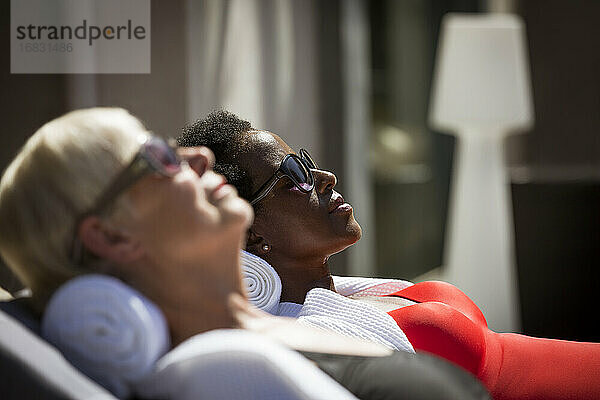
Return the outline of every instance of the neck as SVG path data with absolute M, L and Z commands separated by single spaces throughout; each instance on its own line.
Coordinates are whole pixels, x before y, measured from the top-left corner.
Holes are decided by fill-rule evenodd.
M 328 257 L 292 258 L 276 255 L 271 255 L 265 259 L 275 268 L 281 279 L 282 285 L 281 301 L 286 302 L 303 303 L 308 292 L 314 288 L 323 288 L 335 291 L 335 289 L 328 265 Z
M 228 244 L 228 248 L 217 249 L 208 256 L 203 256 L 200 262 L 169 262 L 166 268 L 147 259 L 138 267 L 143 268 L 144 273 L 129 280 L 132 285 L 140 290 L 148 297 L 157 304 L 165 316 L 171 331 L 172 345 L 175 346 L 191 336 L 214 329 L 239 327 L 229 306 L 230 297 L 233 295 L 245 297 L 241 281 L 239 269 L 239 247 Z

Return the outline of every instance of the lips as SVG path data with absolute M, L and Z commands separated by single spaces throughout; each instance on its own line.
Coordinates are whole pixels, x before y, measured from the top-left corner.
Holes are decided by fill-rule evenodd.
M 227 183 L 226 179 L 223 177 L 221 182 L 215 186 L 211 191 L 210 189 L 210 196 L 215 200 L 219 199 L 225 195 L 230 187 Z
M 339 194 L 335 197 L 332 197 L 332 199 L 330 202 L 328 212 L 330 213 L 334 212 L 337 208 L 345 203 L 344 198 L 340 195 Z
M 213 191 L 214 192 L 218 191 L 220 188 L 227 184 L 227 181 L 224 179 L 221 183 L 217 185 Z

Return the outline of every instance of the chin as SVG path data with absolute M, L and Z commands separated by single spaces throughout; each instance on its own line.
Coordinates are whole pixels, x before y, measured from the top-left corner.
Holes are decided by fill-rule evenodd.
M 349 247 L 359 241 L 362 236 L 362 232 L 361 228 L 357 223 L 356 228 L 358 229 L 354 229 L 350 231 L 348 236 L 349 240 L 349 244 L 345 247 Z
M 346 230 L 349 236 L 355 239 L 353 241 L 351 244 L 353 244 L 357 242 L 362 236 L 362 229 L 359 223 L 355 220 L 353 214 L 346 225 Z
M 335 254 L 340 252 L 353 245 L 362 237 L 362 228 L 353 218 L 346 224 L 344 232 L 340 235 L 338 235 L 338 245 L 331 254 Z

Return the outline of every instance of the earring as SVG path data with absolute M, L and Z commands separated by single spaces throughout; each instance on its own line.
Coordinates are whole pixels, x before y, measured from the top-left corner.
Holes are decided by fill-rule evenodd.
M 272 247 L 268 244 L 265 244 L 262 246 L 262 250 L 265 252 L 269 252 L 271 248 Z

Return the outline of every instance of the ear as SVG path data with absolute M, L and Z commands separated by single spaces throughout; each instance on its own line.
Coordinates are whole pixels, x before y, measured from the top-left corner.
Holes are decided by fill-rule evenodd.
M 78 230 L 78 236 L 85 248 L 96 255 L 102 258 L 119 264 L 131 262 L 140 258 L 145 253 L 140 242 L 125 231 L 114 227 L 110 225 L 96 216 L 87 216 L 80 224 Z
M 247 239 L 246 250 L 251 253 L 261 256 L 267 253 L 269 253 L 263 249 L 264 244 L 268 244 L 266 240 L 261 236 L 254 231 L 253 228 L 250 228 Z

